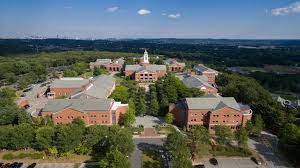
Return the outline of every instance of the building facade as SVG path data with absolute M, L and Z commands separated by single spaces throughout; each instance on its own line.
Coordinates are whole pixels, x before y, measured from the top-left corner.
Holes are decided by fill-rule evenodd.
M 215 79 L 218 74 L 218 72 L 217 71 L 207 67 L 202 64 L 199 64 L 193 68 L 197 75 L 203 75 L 207 77 L 208 79 L 208 83 L 213 84 L 215 83 Z
M 126 112 L 128 108 L 128 104 L 121 104 L 121 102 L 116 102 L 112 99 L 54 99 L 49 101 L 40 113 L 42 117 L 50 116 L 52 119 L 55 125 L 62 124 L 67 124 L 73 122 L 77 118 L 83 120 L 86 125 L 108 125 L 119 124 L 120 116 Z
M 100 68 L 105 68 L 107 71 L 112 72 L 121 72 L 123 69 L 124 62 L 125 62 L 123 58 L 121 58 L 113 60 L 109 59 L 97 59 L 96 62 L 91 62 L 89 65 L 90 68 L 92 72 L 93 71 L 95 67 Z
M 175 59 L 171 59 L 171 58 L 166 60 L 163 62 L 167 65 L 169 73 L 170 72 L 182 72 L 184 70 L 185 64 L 185 63 L 176 62 L 178 61 Z
M 127 65 L 126 64 L 124 73 L 126 77 L 127 76 L 131 77 L 138 82 L 153 82 L 157 81 L 157 79 L 166 75 L 167 74 L 167 70 L 165 65 L 161 65 L 151 64 L 149 62 L 148 54 L 146 50 L 145 50 L 143 58 L 140 64 L 131 65 Z
M 168 111 L 174 115 L 176 124 L 183 127 L 184 125 L 188 129 L 192 128 L 195 125 L 202 125 L 208 128 L 209 132 L 213 134 L 215 133 L 215 125 L 224 125 L 229 127 L 233 131 L 234 131 L 246 126 L 247 121 L 251 120 L 252 115 L 252 111 L 249 106 L 237 103 L 233 97 L 208 96 L 204 97 L 194 98 L 186 98 L 180 101 L 175 104 L 171 104 Z

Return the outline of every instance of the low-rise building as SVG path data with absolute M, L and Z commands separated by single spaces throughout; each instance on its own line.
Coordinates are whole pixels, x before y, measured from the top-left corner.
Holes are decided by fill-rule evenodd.
M 186 63 L 177 62 L 177 60 L 175 59 L 170 58 L 164 61 L 164 62 L 167 66 L 168 67 L 168 71 L 173 72 L 182 72 L 184 70 L 185 64 Z
M 215 83 L 215 79 L 218 74 L 218 72 L 217 71 L 207 67 L 202 64 L 197 64 L 199 65 L 194 66 L 194 68 L 193 68 L 197 75 L 203 75 L 207 77 L 208 79 L 208 83 L 212 84 Z
M 171 104 L 169 107 L 169 112 L 173 114 L 175 118 L 175 122 L 180 126 L 185 127 L 189 129 L 195 125 L 202 125 L 208 128 L 211 133 L 215 133 L 214 129 L 216 125 L 224 125 L 230 127 L 233 131 L 245 126 L 247 122 L 251 119 L 252 115 L 252 111 L 249 106 L 237 103 L 233 97 L 227 97 L 215 96 L 209 95 L 211 96 L 207 96 L 195 98 L 186 98 L 179 101 L 175 104 Z
M 113 72 L 121 72 L 123 70 L 123 66 L 125 61 L 124 62 L 124 58 L 121 58 L 113 60 L 109 59 L 97 59 L 96 62 L 92 62 L 89 64 L 91 71 L 93 71 L 95 67 L 100 68 L 104 68 L 108 71 Z
M 167 71 L 166 66 L 164 65 L 149 64 L 148 55 L 147 51 L 145 49 L 143 60 L 140 64 L 130 65 L 126 65 L 125 68 L 125 76 L 129 76 L 133 78 L 138 82 L 153 82 L 157 81 L 157 79 L 166 75 Z
M 120 102 L 116 102 L 112 99 L 54 99 L 49 101 L 45 106 L 40 113 L 42 117 L 50 116 L 52 119 L 55 125 L 60 124 L 66 124 L 71 123 L 74 119 L 79 118 L 83 120 L 86 125 L 109 125 L 118 124 L 120 117 L 120 115 L 125 113 L 128 108 L 128 104 L 123 104 Z
M 201 91 L 202 91 L 206 94 L 210 94 L 217 95 L 218 91 L 212 84 L 208 83 L 208 79 L 207 76 L 201 75 L 203 76 L 195 75 L 189 75 L 191 76 L 184 77 L 182 80 L 183 84 L 189 88 L 197 88 Z
M 77 97 L 86 98 L 108 98 L 115 88 L 115 79 L 111 76 L 105 75 L 101 75 L 91 79 L 75 78 L 67 78 L 57 79 L 53 81 L 53 82 L 50 86 L 50 92 L 47 93 L 48 98 L 79 98 Z

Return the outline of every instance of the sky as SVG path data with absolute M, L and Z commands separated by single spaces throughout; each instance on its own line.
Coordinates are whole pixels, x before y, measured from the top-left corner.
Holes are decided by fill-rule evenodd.
M 300 0 L 0 0 L 0 38 L 22 38 L 32 36 L 55 37 L 82 38 L 217 38 L 240 39 L 300 39 Z

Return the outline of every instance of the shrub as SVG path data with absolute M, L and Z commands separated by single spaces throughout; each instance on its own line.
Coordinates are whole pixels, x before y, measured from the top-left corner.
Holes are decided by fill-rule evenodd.
M 29 154 L 31 156 L 28 156 L 32 159 L 42 159 L 44 155 L 42 154 L 44 153 L 35 152 L 37 153 L 33 153 Z
M 26 153 L 21 153 L 19 154 L 14 158 L 23 159 L 25 158 L 28 157 L 28 154 Z
M 14 155 L 11 153 L 6 153 L 8 154 L 4 154 L 2 158 L 5 160 L 13 160 L 14 159 Z

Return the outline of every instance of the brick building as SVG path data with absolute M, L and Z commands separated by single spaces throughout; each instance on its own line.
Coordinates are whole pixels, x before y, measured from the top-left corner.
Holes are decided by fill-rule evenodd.
M 138 82 L 153 82 L 157 81 L 157 79 L 166 75 L 167 71 L 166 67 L 167 66 L 163 65 L 150 64 L 148 58 L 148 54 L 146 50 L 145 49 L 143 60 L 140 64 L 132 65 L 126 65 L 125 68 L 125 76 L 129 76 L 133 78 Z
M 201 91 L 203 91 L 206 95 L 209 94 L 217 95 L 218 91 L 212 84 L 208 83 L 208 78 L 206 76 L 202 75 L 203 76 L 195 75 L 188 75 L 184 77 L 183 77 L 182 81 L 184 85 L 188 87 L 189 88 L 197 88 Z
M 96 62 L 91 62 L 89 65 L 89 66 L 92 72 L 94 69 L 94 67 L 103 68 L 105 68 L 107 71 L 112 72 L 121 72 L 123 69 L 124 62 L 125 62 L 123 58 L 121 58 L 113 60 L 109 59 L 97 59 Z
M 169 107 L 169 112 L 174 114 L 176 124 L 181 125 L 179 126 L 184 126 L 188 129 L 195 125 L 203 125 L 208 128 L 211 133 L 214 133 L 214 125 L 225 125 L 230 127 L 233 131 L 245 126 L 248 120 L 250 120 L 252 116 L 252 111 L 249 106 L 237 103 L 235 99 L 232 97 L 208 96 L 193 98 L 186 98 L 179 101 L 175 104 L 171 104 Z
M 170 72 L 182 72 L 184 70 L 185 64 L 185 63 L 176 62 L 178 61 L 176 59 L 172 59 L 170 58 L 166 60 L 163 62 L 167 65 L 169 73 Z
M 73 78 L 65 78 L 57 79 L 53 81 L 50 87 L 50 92 L 47 93 L 48 98 L 76 98 L 80 97 L 93 98 L 107 98 L 112 92 L 115 88 L 115 80 L 113 77 L 106 75 L 100 75 L 100 76 L 92 78 L 93 79 Z
M 215 79 L 218 74 L 218 72 L 217 71 L 207 67 L 202 64 L 198 64 L 197 66 L 193 66 L 195 67 L 193 68 L 197 75 L 203 75 L 207 77 L 208 79 L 208 83 L 212 84 L 215 83 Z
M 128 108 L 128 104 L 121 104 L 121 102 L 116 102 L 112 99 L 54 99 L 49 101 L 40 113 L 42 117 L 50 116 L 52 119 L 55 125 L 60 124 L 64 124 L 71 123 L 74 119 L 79 118 L 84 121 L 86 125 L 109 125 L 118 124 L 120 115 L 125 113 Z

